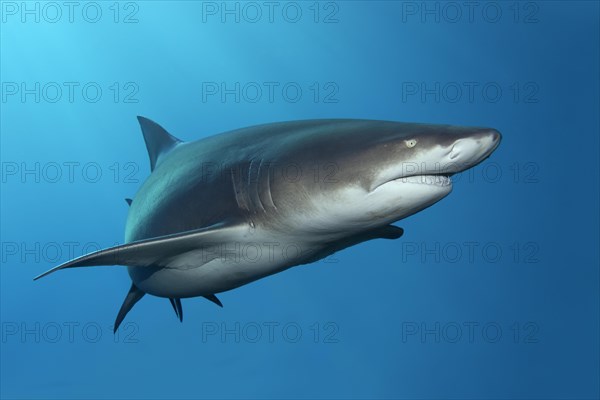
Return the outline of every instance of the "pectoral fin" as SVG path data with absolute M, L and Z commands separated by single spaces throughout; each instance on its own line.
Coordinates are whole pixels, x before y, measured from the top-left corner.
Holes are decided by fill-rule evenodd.
M 56 271 L 66 268 L 112 265 L 147 267 L 147 266 L 160 267 L 167 265 L 173 257 L 187 252 L 231 240 L 239 235 L 243 235 L 245 228 L 236 226 L 226 226 L 221 223 L 205 228 L 186 232 L 133 242 L 97 251 L 72 260 L 53 268 L 34 278 L 36 280 Z
M 353 236 L 350 236 L 340 240 L 328 243 L 322 250 L 318 252 L 308 259 L 303 262 L 306 264 L 314 262 L 329 256 L 343 249 L 374 239 L 398 239 L 403 235 L 404 231 L 402 228 L 391 225 L 380 227 L 359 233 Z

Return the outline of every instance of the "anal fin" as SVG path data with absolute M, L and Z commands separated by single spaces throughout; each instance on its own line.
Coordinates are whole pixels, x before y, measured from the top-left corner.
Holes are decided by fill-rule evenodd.
M 224 307 L 223 306 L 221 302 L 216 296 L 217 295 L 212 294 L 212 295 L 203 296 L 203 297 L 212 302 L 220 307 Z

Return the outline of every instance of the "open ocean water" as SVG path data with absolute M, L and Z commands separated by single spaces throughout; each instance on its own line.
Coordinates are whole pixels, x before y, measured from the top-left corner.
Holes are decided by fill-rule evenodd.
M 1 347 L 0 392 L 2 399 L 369 398 L 448 399 L 599 398 L 599 2 L 544 1 L 522 2 L 303 1 L 291 2 L 152 1 L 42 2 L 1 1 Z M 321 118 L 357 118 L 496 127 L 504 135 L 501 145 L 487 161 L 455 178 L 454 192 L 434 206 L 395 224 L 406 230 L 399 241 L 375 240 L 343 251 L 311 265 L 298 267 L 220 295 L 224 309 L 201 298 L 183 299 L 185 320 L 179 324 L 167 300 L 147 295 L 130 313 L 116 336 L 111 325 L 131 283 L 124 267 L 71 268 L 35 282 L 32 277 L 73 257 L 122 242 L 128 207 L 123 198 L 133 197 L 151 171 L 136 115 L 156 120 L 178 138 L 189 141 L 233 129 L 269 122 Z

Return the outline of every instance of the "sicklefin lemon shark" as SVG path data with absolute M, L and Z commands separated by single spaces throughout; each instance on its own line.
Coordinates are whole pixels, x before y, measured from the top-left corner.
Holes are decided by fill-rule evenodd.
M 201 296 L 221 306 L 216 295 L 295 266 L 314 262 L 350 246 L 377 238 L 396 239 L 403 235 L 403 229 L 390 224 L 431 206 L 449 194 L 452 188 L 451 176 L 474 166 L 486 159 L 498 146 L 501 136 L 497 130 L 487 128 L 345 119 L 292 121 L 253 126 L 216 135 L 192 142 L 182 142 L 153 121 L 138 117 L 149 154 L 152 172 L 133 199 L 126 199 L 130 205 L 125 230 L 125 244 L 97 251 L 69 261 L 40 275 L 35 280 L 58 270 L 76 267 L 115 265 L 127 266 L 132 284 L 119 312 L 114 327 L 115 331 L 131 309 L 146 293 L 169 299 L 179 319 L 184 318 L 180 299 Z

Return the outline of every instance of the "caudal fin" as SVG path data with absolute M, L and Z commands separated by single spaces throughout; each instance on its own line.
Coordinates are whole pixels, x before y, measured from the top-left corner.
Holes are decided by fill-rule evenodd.
M 113 332 L 115 333 L 127 314 L 133 307 L 146 293 L 139 289 L 132 283 L 131 287 L 119 311 L 114 324 L 114 328 Z
M 208 246 L 212 246 L 216 243 L 221 243 L 236 237 L 240 237 L 245 234 L 247 228 L 243 226 L 230 226 L 220 223 L 206 228 L 134 242 L 97 251 L 69 261 L 45 272 L 34 278 L 36 280 L 61 269 L 81 267 L 119 265 L 137 267 L 166 267 L 173 258 L 179 255 Z M 133 306 L 146 294 L 133 284 L 132 285 L 115 320 L 115 332 Z M 180 299 L 171 299 L 178 317 L 182 321 L 183 313 Z M 221 302 L 213 295 L 206 295 L 207 299 L 222 307 Z

